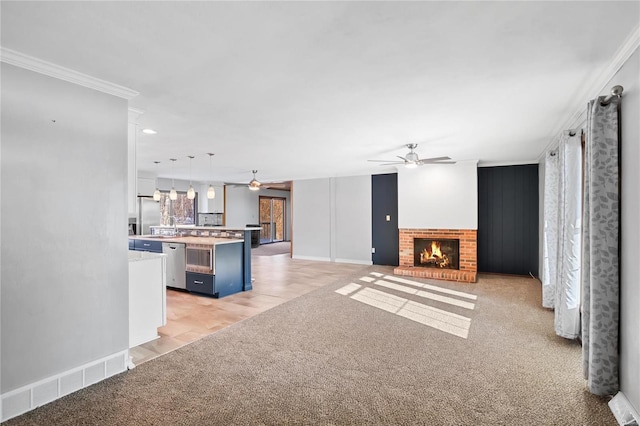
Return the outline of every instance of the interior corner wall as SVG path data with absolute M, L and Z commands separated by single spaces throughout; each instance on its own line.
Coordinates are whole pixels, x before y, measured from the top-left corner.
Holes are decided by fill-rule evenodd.
M 412 169 L 398 168 L 398 225 L 400 229 L 478 229 L 477 161 L 465 161 L 450 165 L 430 165 Z
M 371 265 L 371 176 L 359 176 L 317 179 L 294 181 L 293 189 L 293 258 L 363 264 Z
M 620 345 L 621 360 L 620 371 L 620 381 L 621 389 L 636 411 L 640 413 L 640 309 L 640 287 L 638 283 L 640 275 L 640 224 L 638 220 L 640 216 L 640 147 L 640 129 L 637 121 L 640 116 L 640 48 L 634 53 L 604 89 L 601 95 L 607 95 L 612 86 L 621 84 L 624 88 L 621 110 L 621 213 L 621 257 L 620 261 L 621 278 Z
M 126 100 L 10 65 L 2 62 L 1 161 L 1 279 L 1 392 L 5 393 L 118 352 L 128 350 L 128 269 L 127 246 L 128 187 L 127 130 L 128 113 Z M 38 200 L 38 208 L 33 208 L 33 200 Z

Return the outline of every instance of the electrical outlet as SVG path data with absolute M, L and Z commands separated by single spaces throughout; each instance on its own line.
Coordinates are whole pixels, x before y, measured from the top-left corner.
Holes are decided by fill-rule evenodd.
M 386 221 L 389 222 L 390 222 L 390 215 L 386 215 Z

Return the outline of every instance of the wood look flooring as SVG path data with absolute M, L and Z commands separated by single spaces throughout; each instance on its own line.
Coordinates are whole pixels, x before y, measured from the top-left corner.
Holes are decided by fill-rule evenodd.
M 225 327 L 253 316 L 323 286 L 367 268 L 361 265 L 319 262 L 291 259 L 289 253 L 271 256 L 252 256 L 252 265 L 253 289 L 218 299 L 167 289 L 167 324 L 158 329 L 160 338 L 130 349 L 130 355 L 134 364 L 138 365 L 216 332 Z

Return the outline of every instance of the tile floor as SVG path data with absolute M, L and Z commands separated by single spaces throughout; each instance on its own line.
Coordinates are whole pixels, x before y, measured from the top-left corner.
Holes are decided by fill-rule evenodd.
M 230 325 L 263 312 L 269 309 L 320 287 L 334 282 L 342 277 L 366 270 L 366 266 L 361 265 L 319 262 L 291 259 L 289 253 L 271 256 L 252 256 L 252 275 L 254 279 L 253 290 L 239 293 L 218 299 L 195 295 L 180 291 L 167 289 L 167 324 L 159 329 L 160 338 L 131 349 L 130 355 L 135 366 L 202 338 Z

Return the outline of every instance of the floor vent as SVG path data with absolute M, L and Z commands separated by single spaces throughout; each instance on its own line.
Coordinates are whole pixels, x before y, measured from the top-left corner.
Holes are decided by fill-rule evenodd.
M 640 418 L 625 396 L 622 392 L 618 392 L 608 404 L 617 421 L 620 426 L 639 426 L 639 422 Z

